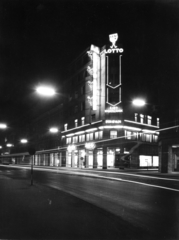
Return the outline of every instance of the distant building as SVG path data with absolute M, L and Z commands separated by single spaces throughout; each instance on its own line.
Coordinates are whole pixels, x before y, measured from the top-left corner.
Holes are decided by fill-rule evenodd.
M 100 168 L 121 167 L 140 168 L 159 167 L 158 152 L 158 147 L 157 145 L 159 133 L 159 118 L 154 118 L 148 112 L 146 107 L 137 108 L 133 106 L 129 99 L 124 99 L 125 93 L 128 89 L 123 87 L 122 62 L 122 58 L 124 51 L 121 45 L 117 45 L 118 34 L 112 34 L 108 36 L 111 43 L 101 48 L 92 45 L 81 54 L 68 68 L 68 77 L 64 85 L 64 91 L 68 97 L 65 101 L 64 106 L 64 128 L 61 133 L 62 137 L 62 141 L 60 149 L 62 156 L 62 162 L 63 166 L 72 167 Z

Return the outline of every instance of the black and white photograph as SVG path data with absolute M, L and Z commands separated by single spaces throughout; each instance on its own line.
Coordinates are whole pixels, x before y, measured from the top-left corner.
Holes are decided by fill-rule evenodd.
M 62 240 L 179 240 L 179 0 L 0 0 L 0 240 L 34 240 L 38 239 L 49 240 L 57 239 Z

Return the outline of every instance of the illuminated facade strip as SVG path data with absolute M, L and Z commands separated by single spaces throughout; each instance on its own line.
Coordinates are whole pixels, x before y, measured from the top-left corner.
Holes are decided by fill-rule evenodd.
M 117 88 L 118 87 L 122 85 L 120 84 L 116 85 L 118 86 L 113 87 L 110 85 L 106 84 L 107 86 L 113 89 Z
M 73 130 L 82 128 L 90 125 L 91 124 L 87 124 L 85 125 L 84 125 L 77 127 L 66 130 L 61 132 L 61 133 L 65 133 Z
M 112 104 L 107 101 L 107 102 L 109 105 L 114 107 L 121 103 L 121 101 L 115 104 Z
M 159 128 L 158 126 L 147 124 L 142 123 L 128 120 L 124 120 L 125 122 L 129 122 L 140 125 L 148 126 L 152 127 Z

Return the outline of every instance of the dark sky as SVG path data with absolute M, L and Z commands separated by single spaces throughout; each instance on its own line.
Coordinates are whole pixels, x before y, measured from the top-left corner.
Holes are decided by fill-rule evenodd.
M 0 0 L 0 120 L 12 126 L 14 121 L 22 121 L 24 115 L 31 113 L 33 108 L 38 108 L 45 112 L 52 105 L 57 103 L 57 98 L 45 101 L 34 94 L 34 87 L 40 83 L 50 83 L 55 86 L 60 96 L 61 84 L 64 78 L 64 69 L 73 59 L 91 44 L 94 44 L 101 47 L 108 42 L 108 35 L 117 32 L 119 35 L 119 40 L 123 45 L 124 49 L 123 64 L 123 80 L 129 88 L 129 96 L 134 88 L 144 93 L 148 91 L 148 100 L 157 99 L 156 90 L 160 86 L 164 94 L 170 90 L 170 84 L 176 85 L 176 90 L 178 86 L 179 76 L 178 68 L 179 66 L 179 6 L 178 1 L 145 1 L 125 0 L 111 1 L 84 1 L 38 0 L 23 0 L 19 1 L 13 0 Z

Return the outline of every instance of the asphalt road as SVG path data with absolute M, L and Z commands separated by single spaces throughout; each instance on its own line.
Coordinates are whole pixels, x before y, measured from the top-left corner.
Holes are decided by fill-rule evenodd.
M 52 170 L 39 168 L 34 170 L 33 175 L 34 181 L 34 185 L 38 183 L 68 193 L 104 210 L 110 213 L 123 220 L 127 225 L 128 230 L 130 231 L 131 226 L 134 227 L 150 237 L 148 239 L 179 239 L 179 179 L 178 175 L 168 176 L 153 174 L 144 174 L 121 172 L 114 172 L 92 171 L 65 169 L 58 169 Z M 3 174 L 13 179 L 25 179 L 29 178 L 30 183 L 30 171 L 27 167 L 22 169 L 7 167 L 1 167 L 2 174 Z

